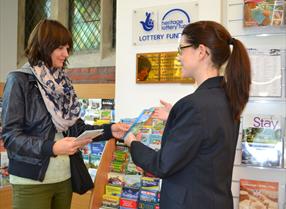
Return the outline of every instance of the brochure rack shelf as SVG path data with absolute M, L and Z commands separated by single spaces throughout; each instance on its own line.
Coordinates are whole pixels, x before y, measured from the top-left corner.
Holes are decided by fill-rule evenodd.
M 240 135 L 237 146 L 233 175 L 232 190 L 234 198 L 234 208 L 239 209 L 240 183 L 241 179 L 244 179 L 257 181 L 278 182 L 278 205 L 279 209 L 286 209 L 286 192 L 285 188 L 286 182 L 286 160 L 285 156 L 286 124 L 286 27 L 285 23 L 279 26 L 272 26 L 272 21 L 269 26 L 263 26 L 245 27 L 249 22 L 246 23 L 248 16 L 245 17 L 244 14 L 248 15 L 249 10 L 245 10 L 244 0 L 227 0 L 225 3 L 225 26 L 235 38 L 240 40 L 249 49 L 257 50 L 258 53 L 250 54 L 252 63 L 252 80 L 271 80 L 270 78 L 272 75 L 277 82 L 272 82 L 272 85 L 265 85 L 260 88 L 256 88 L 256 96 L 252 95 L 249 100 L 242 117 L 246 117 L 249 115 L 258 115 L 277 116 L 281 118 L 280 122 L 282 135 L 281 140 L 283 145 L 282 152 L 282 161 L 280 167 L 264 167 L 242 164 L 243 152 L 242 141 L 242 129 Z M 270 50 L 275 51 L 279 50 L 279 54 L 276 58 L 271 56 Z M 273 11 L 282 8 L 274 6 L 279 4 L 278 1 L 274 1 Z M 255 12 L 258 12 L 261 7 L 257 7 Z M 264 61 L 269 58 L 269 62 Z M 266 95 L 263 95 L 263 90 Z M 267 78 L 268 74 L 271 76 Z M 285 8 L 285 2 L 283 2 Z M 251 17 L 255 20 L 255 17 Z M 264 54 L 265 56 L 259 56 Z

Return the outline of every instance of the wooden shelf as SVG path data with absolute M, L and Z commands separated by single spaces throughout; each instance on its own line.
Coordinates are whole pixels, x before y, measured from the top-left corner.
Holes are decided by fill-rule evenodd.
M 0 95 L 1 97 L 3 93 L 4 83 L 0 83 Z
M 6 187 L 1 187 L 0 190 L 0 209 L 12 209 L 12 187 L 10 186 L 4 186 Z

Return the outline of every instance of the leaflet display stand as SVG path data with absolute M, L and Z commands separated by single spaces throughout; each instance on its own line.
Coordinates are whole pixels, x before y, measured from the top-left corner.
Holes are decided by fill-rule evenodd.
M 110 167 L 112 159 L 112 155 L 115 149 L 115 145 L 116 143 L 114 139 L 110 139 L 106 144 L 105 147 L 99 166 L 94 183 L 94 188 L 91 193 L 91 195 L 89 209 L 98 209 L 101 207 L 103 194 L 105 193 L 105 185 L 107 184 L 108 178 L 108 174 L 110 171 Z
M 241 163 L 242 155 L 242 149 L 241 144 L 242 132 L 241 130 L 236 151 L 235 163 L 233 173 L 233 177 L 232 190 L 234 198 L 234 208 L 239 209 L 240 181 L 242 179 L 246 179 L 259 181 L 278 182 L 278 205 L 279 209 L 286 208 L 286 170 L 285 147 L 286 130 L 285 132 L 286 122 L 285 120 L 286 116 L 286 55 L 286 25 L 277 27 L 272 26 L 260 27 L 243 27 L 243 18 L 244 0 L 227 0 L 224 11 L 227 13 L 224 15 L 225 25 L 233 36 L 243 42 L 247 49 L 252 48 L 262 50 L 270 50 L 274 51 L 278 49 L 281 54 L 281 63 L 273 63 L 269 68 L 269 73 L 273 73 L 275 66 L 281 66 L 280 69 L 275 68 L 282 74 L 276 76 L 276 81 L 280 79 L 281 83 L 280 89 L 275 89 L 275 94 L 271 95 L 274 88 L 265 85 L 265 97 L 263 94 L 250 97 L 250 99 L 246 107 L 242 116 L 254 114 L 261 115 L 268 115 L 279 116 L 283 119 L 281 120 L 282 140 L 284 145 L 284 149 L 282 152 L 282 167 L 262 167 L 245 165 Z M 259 68 L 253 70 L 259 73 Z M 267 76 L 261 73 L 261 76 Z M 251 67 L 255 68 L 255 65 Z

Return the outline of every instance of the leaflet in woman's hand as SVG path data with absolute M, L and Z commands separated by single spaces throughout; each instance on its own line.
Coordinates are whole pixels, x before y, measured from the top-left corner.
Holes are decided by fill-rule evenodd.
M 123 138 L 124 140 L 128 135 L 129 133 L 133 133 L 134 135 L 138 134 L 139 130 L 143 127 L 144 123 L 150 118 L 151 118 L 152 115 L 155 109 L 153 106 L 152 108 L 146 109 L 144 109 L 131 126 Z
M 84 139 L 89 138 L 93 139 L 103 134 L 104 132 L 104 130 L 102 129 L 98 129 L 94 130 L 88 130 L 84 131 L 81 135 L 76 138 L 76 140 L 80 140 Z

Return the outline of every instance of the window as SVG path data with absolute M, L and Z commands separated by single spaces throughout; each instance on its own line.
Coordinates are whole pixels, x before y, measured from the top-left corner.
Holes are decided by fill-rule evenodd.
M 112 15 L 113 13 L 112 20 L 112 48 L 115 48 L 116 44 L 116 5 L 117 1 L 115 0 L 113 0 L 113 8 Z
M 18 42 L 17 65 L 20 66 L 27 62 L 24 51 L 26 47 L 29 36 L 36 24 L 42 19 L 48 18 L 58 20 L 70 30 L 72 34 L 74 52 L 69 58 L 70 63 L 69 67 L 73 68 L 85 66 L 91 67 L 110 66 L 115 66 L 115 41 L 116 37 L 115 33 L 116 27 L 115 23 L 116 19 L 116 0 L 22 0 L 18 2 Z
M 73 41 L 74 46 L 73 47 L 75 52 L 87 50 L 92 49 L 100 49 L 101 33 L 100 29 L 101 23 L 101 13 L 100 0 L 69 0 L 69 29 L 72 33 Z
M 48 18 L 51 16 L 51 0 L 26 0 L 25 7 L 25 41 L 24 46 L 26 47 L 31 32 L 38 22 L 43 19 Z

